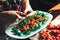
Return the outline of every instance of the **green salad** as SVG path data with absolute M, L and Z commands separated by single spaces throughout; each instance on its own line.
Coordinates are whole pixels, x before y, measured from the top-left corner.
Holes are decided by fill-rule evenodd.
M 24 36 L 29 35 L 30 35 L 31 32 L 36 31 L 42 27 L 40 26 L 45 24 L 46 21 L 47 23 L 48 17 L 48 16 L 42 12 L 41 14 L 39 10 L 38 10 L 35 12 L 36 13 L 31 16 L 27 17 L 17 24 L 15 28 L 14 26 L 12 29 L 12 31 L 14 35 L 22 36 L 26 35 Z

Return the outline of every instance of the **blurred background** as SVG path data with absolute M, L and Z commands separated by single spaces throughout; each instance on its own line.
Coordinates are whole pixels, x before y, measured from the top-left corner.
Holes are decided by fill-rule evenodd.
M 60 3 L 60 0 L 30 0 L 30 3 L 33 10 L 38 10 L 47 11 L 54 6 L 59 3 Z

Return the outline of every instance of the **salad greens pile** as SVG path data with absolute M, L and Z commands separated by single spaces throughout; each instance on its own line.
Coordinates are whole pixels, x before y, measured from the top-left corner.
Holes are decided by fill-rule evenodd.
M 25 36 L 30 34 L 31 32 L 36 31 L 41 28 L 41 25 L 44 25 L 48 19 L 48 16 L 42 12 L 42 13 L 38 10 L 37 10 L 34 15 L 27 17 L 17 24 L 15 28 L 14 26 L 12 29 L 12 31 L 14 35 L 22 36 L 26 35 Z

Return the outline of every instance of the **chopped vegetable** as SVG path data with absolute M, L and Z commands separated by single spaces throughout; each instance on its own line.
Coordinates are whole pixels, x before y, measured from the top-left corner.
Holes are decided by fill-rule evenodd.
M 21 21 L 21 22 L 17 24 L 16 29 L 16 30 L 14 28 L 14 32 L 15 34 L 15 30 L 16 32 L 17 30 L 16 35 L 22 36 L 23 35 L 29 35 L 31 33 L 29 32 L 35 31 L 39 29 L 40 29 L 42 24 L 45 24 L 46 20 L 48 20 L 48 17 L 45 15 L 47 14 L 41 13 L 37 10 L 36 12 L 37 13 L 31 16 L 27 17 Z M 18 28 L 20 32 L 21 31 L 19 35 Z M 41 15 L 40 16 L 40 14 L 41 14 Z

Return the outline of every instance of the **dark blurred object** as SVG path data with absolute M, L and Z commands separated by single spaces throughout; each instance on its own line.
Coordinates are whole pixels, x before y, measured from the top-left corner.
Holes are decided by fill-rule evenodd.
M 0 11 L 4 11 L 13 10 L 20 11 L 24 11 L 25 9 L 26 2 L 23 0 L 4 0 L 6 1 L 2 0 L 0 2 Z
M 15 22 L 18 17 L 17 16 L 10 13 L 9 15 L 7 12 L 0 12 L 0 36 L 5 36 L 5 30 L 6 26 L 10 25 L 11 23 Z
M 56 5 L 49 10 L 49 13 L 50 11 L 53 16 L 53 20 L 56 16 L 60 15 L 60 3 Z
M 53 19 L 57 17 L 56 16 L 60 15 L 60 10 L 55 10 L 54 12 L 53 10 L 51 14 L 53 15 Z
M 60 0 L 30 0 L 30 4 L 31 4 L 33 10 L 38 10 L 47 11 L 55 5 L 59 3 L 60 1 Z

